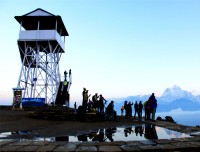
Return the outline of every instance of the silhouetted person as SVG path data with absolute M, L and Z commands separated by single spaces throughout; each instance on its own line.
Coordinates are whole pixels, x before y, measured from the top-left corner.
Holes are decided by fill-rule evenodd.
M 137 100 L 134 105 L 134 109 L 135 111 L 134 116 L 135 118 L 137 113 L 138 115 L 138 105 Z
M 98 108 L 99 108 L 99 104 L 98 99 L 99 98 L 98 93 L 94 93 L 96 94 L 92 96 L 92 106 L 96 111 L 97 109 Z M 98 109 L 98 110 L 99 110 L 99 109 Z
M 87 103 L 86 94 L 86 88 L 83 88 L 82 97 L 83 98 L 82 103 L 83 108 L 87 107 L 86 106 L 85 104 Z
M 142 112 L 143 106 L 142 101 L 140 101 L 138 107 L 138 117 L 141 118 L 142 118 Z
M 157 101 L 153 92 L 152 94 L 149 98 L 148 101 L 150 105 L 150 109 L 152 113 L 152 119 L 151 117 L 152 121 L 155 121 L 155 116 L 157 105 Z
M 107 102 L 101 94 L 100 96 L 99 103 L 100 113 L 102 114 L 104 111 L 104 100 L 106 104 L 106 102 Z
M 88 109 L 88 112 L 91 112 L 92 110 L 92 102 L 89 98 L 89 101 L 87 105 Z
M 76 101 L 74 104 L 74 109 L 76 113 L 77 108 Z
M 64 80 L 67 81 L 67 73 L 65 69 L 64 74 Z
M 126 119 L 128 116 L 128 105 L 126 100 L 124 103 L 125 116 Z
M 123 116 L 124 110 L 124 106 L 122 106 L 121 109 L 121 116 Z
M 147 101 L 146 100 L 143 104 L 144 114 L 145 112 L 144 117 L 146 121 L 147 119 L 147 109 L 146 105 Z
M 88 100 L 90 96 L 89 94 L 88 96 L 88 90 L 86 90 L 85 87 L 82 94 L 83 96 L 83 101 L 82 105 L 86 113 Z
M 129 102 L 127 106 L 128 116 L 128 118 L 131 118 L 132 116 L 132 107 L 133 103 Z
M 106 111 L 107 116 L 108 115 L 112 115 L 114 120 L 117 121 L 116 118 L 116 111 L 114 109 L 114 101 L 111 101 L 109 105 L 107 106 Z
M 151 109 L 149 100 L 148 100 L 144 102 L 145 116 L 145 120 L 150 120 L 151 113 Z

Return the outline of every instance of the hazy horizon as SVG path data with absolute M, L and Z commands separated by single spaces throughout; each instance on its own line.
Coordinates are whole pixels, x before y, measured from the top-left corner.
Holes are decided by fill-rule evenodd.
M 87 0 L 83 1 L 79 0 L 59 0 L 59 2 L 54 0 L 42 0 L 38 1 L 32 0 L 20 0 L 16 1 L 8 0 L 0 0 L 0 10 L 2 21 L 0 25 L 1 31 L 1 35 L 0 39 L 1 43 L 0 48 L 2 55 L 0 62 L 1 68 L 0 85 L 0 101 L 12 101 L 13 95 L 12 88 L 16 87 L 20 72 L 21 67 L 21 63 L 19 51 L 17 43 L 20 27 L 19 23 L 15 20 L 14 16 L 20 16 L 39 8 L 43 9 L 55 15 L 60 15 L 69 34 L 66 38 L 65 51 L 60 60 L 60 72 L 62 77 L 64 71 L 72 68 L 72 84 L 70 92 L 71 101 L 75 102 L 81 100 L 83 87 L 89 89 L 89 94 L 93 94 L 97 93 L 102 94 L 105 98 L 120 97 L 126 97 L 132 95 L 141 95 L 154 93 L 159 97 L 165 89 L 174 85 L 178 85 L 183 89 L 200 95 L 200 90 L 199 86 L 200 82 L 200 61 L 199 63 L 200 49 L 200 20 L 197 19 L 200 17 L 200 8 L 199 10 L 200 1 L 192 0 L 164 0 L 160 1 L 154 0 L 95 0 Z

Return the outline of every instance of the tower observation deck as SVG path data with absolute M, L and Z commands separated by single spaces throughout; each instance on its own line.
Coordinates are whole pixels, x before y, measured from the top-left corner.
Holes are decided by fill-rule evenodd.
M 61 17 L 57 15 L 54 15 L 42 9 L 39 8 L 31 12 L 21 16 L 15 16 L 15 18 L 20 24 L 19 38 L 17 41 L 20 55 L 22 64 L 20 73 L 17 85 L 18 88 L 24 88 L 24 91 L 22 97 L 31 99 L 30 98 L 34 99 L 43 98 L 46 104 L 51 103 L 55 103 L 58 95 L 61 82 L 61 78 L 59 66 L 59 62 L 61 58 L 61 54 L 65 52 L 65 37 L 68 36 L 68 33 L 63 22 Z M 71 69 L 70 72 L 71 75 Z

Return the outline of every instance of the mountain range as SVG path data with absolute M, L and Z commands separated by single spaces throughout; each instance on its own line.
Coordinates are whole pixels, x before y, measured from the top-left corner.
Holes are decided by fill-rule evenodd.
M 157 112 L 168 112 L 175 109 L 181 109 L 184 111 L 200 111 L 200 95 L 194 95 L 190 92 L 182 89 L 178 86 L 173 86 L 173 87 L 165 89 L 164 93 L 159 97 L 156 97 L 158 106 L 157 108 Z M 115 109 L 116 109 L 118 114 L 122 113 L 121 112 L 120 110 L 124 103 L 124 101 L 132 102 L 135 103 L 135 101 L 142 101 L 142 103 L 147 100 L 151 96 L 149 95 L 139 95 L 135 96 L 131 96 L 120 98 L 113 98 L 108 100 L 114 100 L 115 102 Z

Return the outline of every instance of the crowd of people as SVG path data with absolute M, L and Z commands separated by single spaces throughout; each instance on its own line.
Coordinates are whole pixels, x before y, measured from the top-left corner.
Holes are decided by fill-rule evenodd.
M 147 101 L 145 101 L 142 105 L 142 101 L 141 100 L 138 104 L 137 100 L 134 104 L 134 118 L 138 117 L 139 119 L 142 118 L 142 112 L 144 109 L 144 116 L 145 120 L 150 120 L 155 121 L 155 116 L 157 105 L 157 101 L 153 92 L 152 94 Z M 133 101 L 132 103 L 130 102 L 125 101 L 124 104 L 121 109 L 121 114 L 122 116 L 125 110 L 125 118 L 128 119 L 126 118 L 131 118 L 132 116 L 132 109 Z
M 81 112 L 83 113 L 90 112 L 94 112 L 94 111 L 103 118 L 103 117 L 108 116 L 112 116 L 112 119 L 116 121 L 116 114 L 117 114 L 115 110 L 114 109 L 114 101 L 112 101 L 107 105 L 109 106 L 106 106 L 107 102 L 107 100 L 101 95 L 103 94 L 98 95 L 98 93 L 95 93 L 92 97 L 92 101 L 90 98 L 91 94 L 89 94 L 89 90 L 88 90 L 85 88 L 83 88 L 82 96 L 83 100 L 82 99 L 82 104 L 83 105 L 79 106 L 79 112 L 81 108 Z M 77 106 L 75 101 L 74 106 L 75 111 L 77 111 L 76 106 Z
M 157 105 L 157 101 L 153 92 L 152 94 L 149 98 L 148 100 L 143 103 L 142 102 L 141 100 L 138 104 L 137 100 L 134 104 L 134 118 L 136 118 L 136 117 L 140 119 L 141 117 L 142 119 L 142 111 L 144 111 L 144 116 L 145 120 L 150 120 L 155 121 L 155 116 Z M 133 101 L 132 103 L 130 102 L 125 101 L 123 106 L 121 108 L 121 115 L 123 116 L 125 110 L 125 118 L 128 119 L 126 118 L 131 118 L 132 116 L 132 111 Z
M 90 100 L 90 98 L 91 94 L 88 94 L 88 90 L 85 88 L 83 88 L 82 97 L 83 97 L 82 106 L 85 112 L 86 111 L 90 112 L 94 110 L 95 110 L 101 113 L 105 112 L 104 111 L 105 106 L 107 102 L 102 95 L 103 94 L 98 95 L 98 93 L 96 93 L 92 96 L 92 100 Z
M 144 116 L 145 120 L 150 120 L 155 121 L 155 116 L 157 105 L 157 101 L 153 92 L 152 94 L 148 99 L 148 100 L 143 103 L 141 102 L 143 101 L 135 101 L 135 103 L 126 101 L 125 100 L 124 104 L 121 109 L 121 114 L 122 116 L 125 111 L 125 119 L 132 118 L 132 117 L 140 119 L 143 117 L 142 113 L 144 110 Z M 82 97 L 83 97 L 82 106 L 81 106 L 83 113 L 95 111 L 102 115 L 104 114 L 107 115 L 112 115 L 114 120 L 116 120 L 116 116 L 117 114 L 115 109 L 114 108 L 114 101 L 111 101 L 106 107 L 107 101 L 102 95 L 103 94 L 98 95 L 98 93 L 96 93 L 92 96 L 92 100 L 90 100 L 91 93 L 90 95 L 89 92 L 86 88 L 83 88 Z M 134 116 L 132 116 L 133 110 L 132 111 L 132 106 L 134 106 Z M 76 101 L 74 105 L 75 111 L 76 109 Z

